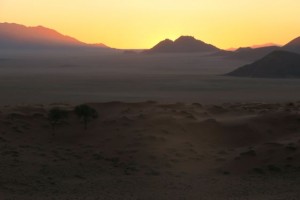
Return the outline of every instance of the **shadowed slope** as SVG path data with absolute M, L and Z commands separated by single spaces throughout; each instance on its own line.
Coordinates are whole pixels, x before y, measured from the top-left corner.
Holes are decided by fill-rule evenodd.
M 284 49 L 292 51 L 299 53 L 300 53 L 300 37 L 297 38 L 291 41 L 283 47 Z
M 299 78 L 300 76 L 300 55 L 298 54 L 285 51 L 274 51 L 263 58 L 251 64 L 241 67 L 234 71 L 229 73 L 228 75 L 233 76 L 249 77 L 266 78 Z

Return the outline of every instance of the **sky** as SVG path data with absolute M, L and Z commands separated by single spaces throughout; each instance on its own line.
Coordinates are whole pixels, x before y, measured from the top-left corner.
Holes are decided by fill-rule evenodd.
M 9 22 L 21 24 L 28 26 L 35 26 L 40 25 L 54 29 L 66 35 L 69 35 L 87 43 L 103 43 L 111 47 L 129 49 L 150 48 L 160 41 L 167 38 L 171 39 L 175 39 L 182 35 L 188 35 L 215 45 L 220 48 L 242 47 L 268 43 L 284 44 L 300 35 L 300 19 L 299 15 L 300 5 L 300 0 L 0 0 L 0 22 Z

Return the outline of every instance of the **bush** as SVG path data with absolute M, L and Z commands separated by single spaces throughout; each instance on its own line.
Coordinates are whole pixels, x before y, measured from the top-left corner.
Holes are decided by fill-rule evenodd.
M 56 107 L 49 110 L 48 115 L 48 120 L 49 120 L 53 130 L 53 134 L 54 134 L 57 127 L 59 125 L 63 122 L 64 119 L 68 117 L 68 112 L 66 110 L 62 110 L 61 108 Z
M 97 111 L 93 108 L 87 105 L 83 104 L 83 105 L 76 106 L 74 111 L 75 111 L 76 114 L 83 123 L 84 124 L 84 128 L 86 131 L 88 123 L 94 119 L 95 119 L 99 116 L 98 115 Z
M 278 167 L 274 165 L 268 165 L 268 167 L 269 171 L 276 172 L 281 172 L 282 171 L 281 168 Z

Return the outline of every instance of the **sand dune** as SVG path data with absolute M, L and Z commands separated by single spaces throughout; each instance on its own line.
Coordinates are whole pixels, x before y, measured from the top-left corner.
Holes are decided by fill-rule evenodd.
M 298 188 L 300 163 L 299 154 L 300 136 L 298 132 L 300 127 L 299 116 L 300 103 L 274 104 L 250 103 L 245 104 L 241 103 L 213 105 L 189 104 L 178 103 L 172 104 L 163 104 L 150 102 L 130 103 L 115 102 L 89 104 L 99 112 L 99 118 L 91 122 L 86 131 L 73 112 L 73 106 L 65 104 L 19 106 L 3 106 L 0 110 L 0 152 L 1 156 L 0 175 L 0 197 L 4 199 L 142 199 L 275 199 L 296 199 L 299 195 Z M 58 106 L 69 111 L 69 118 L 57 128 L 54 135 L 46 116 L 49 109 Z

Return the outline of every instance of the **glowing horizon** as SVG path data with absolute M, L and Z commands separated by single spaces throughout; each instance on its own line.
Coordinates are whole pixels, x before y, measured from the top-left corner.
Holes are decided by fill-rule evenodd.
M 90 0 L 89 2 L 81 0 L 41 0 L 37 1 L 31 0 L 2 0 L 0 3 L 0 21 L 5 22 L 22 24 L 28 26 L 36 26 L 41 25 L 49 28 L 54 29 L 63 34 L 68 35 L 86 43 L 103 43 L 111 47 L 127 49 L 139 49 L 150 48 L 162 40 L 168 38 L 173 40 L 182 35 L 189 35 L 223 49 L 242 47 L 268 43 L 284 44 L 297 37 L 300 36 L 300 19 L 298 16 L 298 10 L 300 3 L 293 0 L 216 0 L 127 0 L 126 2 L 121 0 Z

